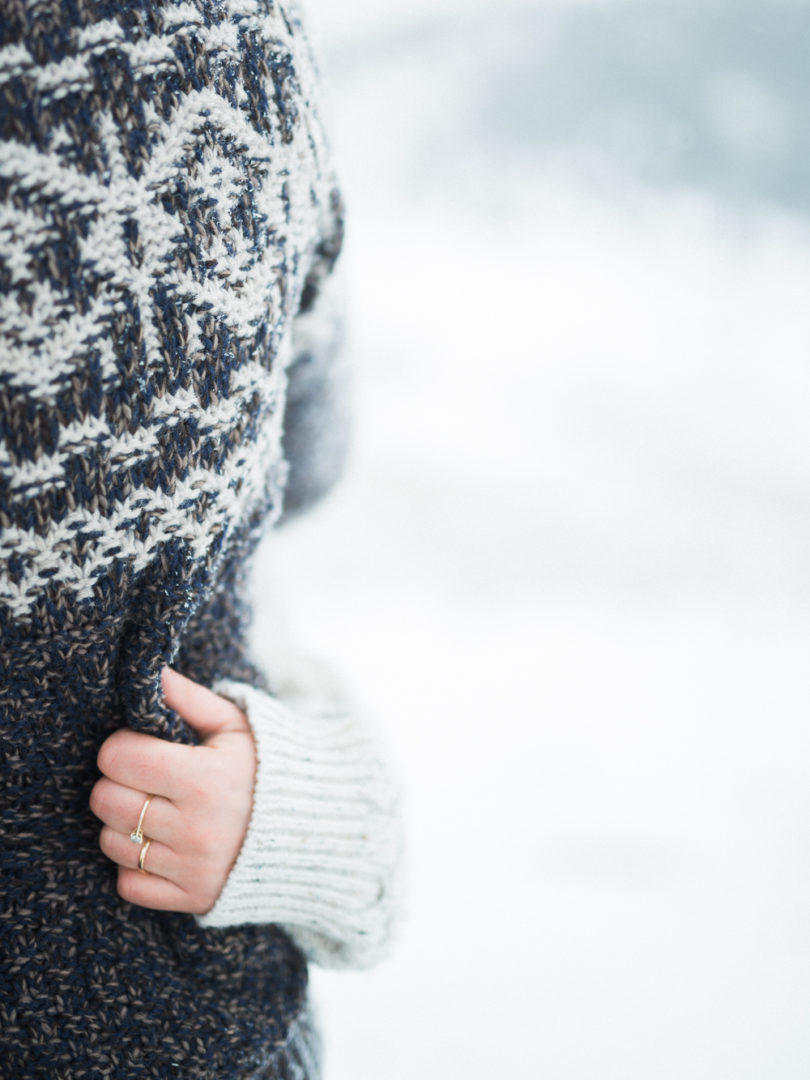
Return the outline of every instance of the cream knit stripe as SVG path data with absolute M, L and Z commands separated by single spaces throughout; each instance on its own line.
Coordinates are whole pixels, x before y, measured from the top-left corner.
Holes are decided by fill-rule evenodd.
M 114 20 L 106 20 L 78 30 L 74 35 L 76 54 L 52 63 L 38 65 L 23 42 L 0 48 L 0 84 L 22 75 L 31 78 L 34 88 L 46 102 L 49 97 L 56 100 L 75 92 L 92 90 L 96 84 L 90 66 L 92 60 L 113 49 L 126 54 L 135 78 L 153 74 L 159 69 L 177 67 L 175 36 L 196 38 L 202 51 L 209 55 L 220 53 L 220 59 L 240 60 L 237 24 L 227 21 L 205 27 L 201 12 L 187 3 L 165 11 L 160 35 L 141 36 L 135 41 L 127 40 L 122 25 Z M 269 21 L 268 31 L 275 36 L 284 25 L 277 12 Z M 249 15 L 255 14 L 256 4 L 230 5 L 244 7 Z M 250 19 L 244 22 L 250 27 L 257 26 L 258 20 Z
M 374 961 L 385 948 L 398 907 L 396 875 L 400 846 L 396 791 L 378 750 L 360 721 L 334 703 L 328 715 L 291 710 L 275 698 L 243 683 L 222 679 L 212 689 L 236 702 L 248 715 L 256 742 L 258 762 L 252 818 L 239 857 L 214 908 L 199 920 L 203 926 L 224 926 L 250 922 L 280 922 L 313 961 L 326 966 L 362 965 Z
M 48 399 L 58 390 L 61 380 L 86 359 L 88 348 L 97 349 L 106 369 L 115 374 L 115 355 L 104 337 L 105 325 L 123 307 L 118 298 L 131 283 L 125 273 L 113 274 L 116 263 L 108 247 L 106 254 L 95 261 L 97 270 L 110 270 L 111 277 L 105 284 L 105 292 L 91 303 L 86 313 L 75 313 L 68 298 L 57 293 L 48 285 L 32 285 L 31 290 L 37 298 L 34 313 L 23 311 L 18 296 L 0 297 L 0 319 L 3 328 L 2 336 L 20 360 L 9 374 L 9 386 L 19 385 L 36 398 Z M 179 301 L 209 304 L 226 319 L 229 326 L 238 329 L 280 310 L 281 293 L 273 272 L 277 268 L 269 257 L 261 261 L 265 273 L 274 278 L 267 286 L 231 291 L 253 271 L 259 278 L 258 261 L 254 256 L 253 265 L 234 261 L 232 270 L 227 261 L 218 268 L 217 280 L 201 281 L 184 272 L 173 271 L 164 267 L 161 280 L 174 286 Z M 144 317 L 149 318 L 152 305 L 150 293 L 146 292 L 140 296 Z M 43 339 L 43 330 L 47 327 L 49 335 Z M 156 261 L 161 258 L 159 251 L 153 257 Z M 187 319 L 190 329 L 195 324 Z
M 24 313 L 17 297 L 0 298 L 0 344 L 9 349 L 14 349 L 15 361 L 14 369 L 6 373 L 8 387 L 21 387 L 34 398 L 50 399 L 66 376 L 70 376 L 82 362 L 86 362 L 88 352 L 93 351 L 99 359 L 104 378 L 120 377 L 116 356 L 109 335 L 109 321 L 120 306 L 116 296 L 102 295 L 89 302 L 86 313 L 64 312 L 68 317 L 47 327 L 48 336 L 43 338 L 44 322 L 37 314 Z
M 216 266 L 215 277 L 203 279 L 173 264 L 176 253 L 177 219 L 160 204 L 160 193 L 171 190 L 177 179 L 189 180 L 185 157 L 203 138 L 202 127 L 210 123 L 236 137 L 250 155 L 257 176 L 269 170 L 269 143 L 255 132 L 240 112 L 215 93 L 207 90 L 190 94 L 168 121 L 158 121 L 159 142 L 141 178 L 130 177 L 117 144 L 117 132 L 109 114 L 102 114 L 98 129 L 110 163 L 112 180 L 106 185 L 63 162 L 58 154 L 8 142 L 0 168 L 0 173 L 24 191 L 36 186 L 61 203 L 84 206 L 94 220 L 88 237 L 80 242 L 82 255 L 95 274 L 106 277 L 104 291 L 87 314 L 77 317 L 72 310 L 74 301 L 43 283 L 30 281 L 30 290 L 36 298 L 32 311 L 24 310 L 16 293 L 0 299 L 0 321 L 21 356 L 12 380 L 24 383 L 27 392 L 44 397 L 51 393 L 59 376 L 71 370 L 70 358 L 86 350 L 88 341 L 118 307 L 119 292 L 137 296 L 143 313 L 142 326 L 149 361 L 158 362 L 162 345 L 151 319 L 152 289 L 159 280 L 173 287 L 179 301 L 211 306 L 236 330 L 282 314 L 283 298 L 280 283 L 287 276 L 286 295 L 296 296 L 301 284 L 277 263 L 283 256 L 272 248 L 262 257 L 250 248 L 251 241 L 233 228 L 228 233 L 231 251 L 227 253 L 222 236 L 213 236 L 208 254 Z M 257 212 L 274 228 L 283 225 L 286 212 L 282 187 L 295 205 L 296 230 L 288 229 L 288 243 L 305 246 L 302 237 L 312 232 L 314 209 L 302 185 L 275 178 L 255 191 Z M 217 168 L 222 172 L 213 195 L 225 215 L 239 199 L 240 176 L 224 154 L 206 147 L 203 165 L 193 167 L 190 179 L 203 183 Z M 123 229 L 133 213 L 141 222 L 142 248 L 140 265 L 135 273 L 123 237 Z M 5 232 L 23 236 L 28 223 L 7 214 L 0 225 Z M 25 249 L 15 254 L 15 272 L 21 281 L 29 277 Z M 51 223 L 37 222 L 38 232 L 48 233 Z M 43 326 L 52 330 L 43 342 Z M 28 349 L 20 349 L 21 342 L 30 342 Z
M 273 889 L 274 915 L 272 921 L 309 924 L 316 928 L 320 919 L 341 922 L 340 931 L 343 936 L 348 927 L 362 933 L 366 926 L 368 908 L 376 901 L 379 890 L 376 886 L 376 874 L 370 874 L 356 877 L 352 875 L 352 866 L 347 862 L 345 875 L 328 874 L 319 864 L 317 874 L 300 872 L 295 880 L 284 880 Z M 263 864 L 266 873 L 275 877 L 288 869 L 287 859 L 280 859 Z M 233 904 L 245 913 L 253 909 L 252 899 L 246 896 Z
M 135 318 L 145 355 L 144 379 L 163 366 L 166 346 L 163 289 L 175 298 L 174 318 L 188 354 L 205 356 L 209 321 L 216 321 L 246 345 L 260 323 L 273 334 L 291 321 L 319 237 L 329 224 L 332 177 L 321 167 L 327 153 L 319 126 L 302 121 L 290 131 L 274 109 L 264 117 L 272 129 L 258 131 L 250 121 L 244 88 L 231 101 L 210 85 L 182 95 L 167 118 L 150 102 L 143 103 L 150 150 L 142 161 L 128 152 L 119 120 L 102 107 L 89 130 L 104 151 L 105 176 L 87 175 L 72 161 L 72 133 L 56 128 L 47 150 L 7 139 L 0 157 L 0 179 L 8 180 L 13 197 L 0 211 L 2 254 L 17 287 L 0 299 L 3 344 L 16 355 L 6 388 L 47 404 L 71 395 L 90 354 L 98 364 L 103 386 L 121 373 L 115 344 L 122 325 Z M 14 551 L 19 566 L 0 586 L 0 598 L 20 620 L 29 615 L 45 584 L 55 583 L 76 601 L 89 601 L 111 558 L 127 561 L 132 573 L 147 568 L 165 540 L 185 540 L 192 557 L 204 558 L 212 540 L 265 501 L 280 510 L 279 490 L 287 471 L 280 448 L 290 336 L 286 333 L 271 365 L 261 356 L 237 377 L 248 385 L 231 384 L 229 398 L 208 407 L 200 437 L 227 436 L 240 406 L 254 390 L 259 396 L 256 441 L 236 447 L 223 469 L 203 468 L 192 456 L 171 496 L 144 488 L 109 501 L 105 492 L 56 521 L 3 528 L 0 551 Z M 74 31 L 75 53 L 54 64 L 37 66 L 25 45 L 0 49 L 0 69 L 10 78 L 22 72 L 44 96 L 85 87 L 96 57 L 110 48 L 123 49 L 137 74 L 177 60 L 175 36 L 198 37 L 220 62 L 243 55 L 240 34 L 263 39 L 273 55 L 297 54 L 303 47 L 279 8 L 250 0 L 231 0 L 231 21 L 206 27 L 192 4 L 173 5 L 165 10 L 163 32 L 127 42 L 113 20 Z M 14 491 L 31 498 L 64 491 L 77 454 L 104 444 L 105 483 L 113 482 L 121 468 L 150 463 L 189 415 L 202 419 L 194 393 L 181 389 L 155 403 L 138 430 L 114 435 L 104 418 L 91 413 L 63 424 L 53 447 L 33 461 L 20 461 L 11 446 L 0 449 L 0 468 L 14 475 Z M 41 253 L 66 222 L 76 222 L 78 266 L 97 282 L 97 294 L 80 314 L 69 279 L 41 278 Z M 193 246 L 178 230 L 178 217 L 168 209 L 179 193 L 202 224 Z M 246 234 L 240 223 L 245 187 L 250 184 L 253 217 L 268 231 L 266 243 Z M 296 66 L 296 79 L 315 94 L 308 62 Z M 133 523 L 151 517 L 146 539 L 133 535 Z M 204 193 L 207 209 L 194 209 L 198 191 Z
M 29 78 L 34 89 L 47 103 L 48 97 L 57 100 L 75 92 L 94 90 L 95 82 L 90 66 L 92 61 L 113 48 L 128 55 L 133 73 L 138 77 L 150 74 L 162 67 L 177 65 L 171 34 L 164 34 L 160 37 L 152 36 L 132 42 L 126 40 L 123 27 L 112 19 L 83 29 L 76 34 L 77 54 L 65 57 L 59 61 L 46 64 L 37 64 L 26 45 L 22 43 L 7 46 L 0 50 L 0 84 L 21 76 Z
M 368 814 L 380 808 L 365 800 L 359 805 L 348 805 L 345 791 L 330 798 L 320 794 L 312 796 L 311 788 L 319 782 L 317 776 L 309 775 L 306 784 L 299 784 L 285 797 L 265 798 L 263 806 L 278 822 L 272 833 L 268 834 L 266 856 L 272 858 L 287 846 L 293 848 L 305 838 L 308 852 L 311 846 L 322 842 L 336 858 L 354 850 L 354 846 L 365 834 Z M 345 783 L 357 787 L 353 799 L 361 800 L 362 778 L 347 777 Z M 295 826 L 284 826 L 291 818 Z M 261 828 L 261 823 L 257 821 L 257 828 Z M 323 841 L 318 838 L 322 832 Z
M 16 553 L 29 564 L 17 583 L 4 578 L 0 587 L 0 596 L 16 614 L 24 615 L 41 592 L 43 583 L 57 569 L 61 587 L 72 586 L 77 600 L 91 597 L 96 578 L 108 568 L 110 557 L 126 558 L 131 572 L 136 573 L 151 563 L 154 553 L 162 542 L 180 538 L 189 542 L 192 556 L 202 558 L 207 554 L 212 536 L 221 531 L 239 500 L 229 492 L 229 474 L 222 474 L 220 491 L 213 490 L 210 470 L 199 470 L 198 476 L 205 481 L 205 489 L 201 492 L 192 480 L 178 483 L 172 496 L 142 488 L 133 493 L 123 508 L 109 517 L 78 512 L 67 516 L 58 528 L 49 528 L 47 537 L 12 527 L 3 530 L 2 548 Z M 100 533 L 88 555 L 80 563 L 74 559 L 71 542 L 83 526 L 89 529 L 92 516 Z M 155 515 L 147 539 L 141 541 L 131 532 L 130 523 L 142 513 Z M 194 520 L 189 509 L 206 496 L 211 500 L 208 510 Z M 52 547 L 53 536 L 59 538 Z
M 186 167 L 182 158 L 203 139 L 202 127 L 209 124 L 233 137 L 245 158 L 253 164 L 260 163 L 267 172 L 273 164 L 276 175 L 285 173 L 294 157 L 294 150 L 284 152 L 282 161 L 274 163 L 271 143 L 251 126 L 245 115 L 209 87 L 186 94 L 168 121 L 158 120 L 159 144 L 152 148 L 150 159 L 141 175 L 134 179 L 122 163 L 113 162 L 113 177 L 108 185 L 66 163 L 53 151 L 44 151 L 9 140 L 4 145 L 4 155 L 0 163 L 0 176 L 12 180 L 24 191 L 35 188 L 44 195 L 77 207 L 97 209 L 113 217 L 153 210 L 166 217 L 173 236 L 177 231 L 177 222 L 168 212 L 160 210 L 156 202 L 156 192 L 174 176 L 185 175 Z M 285 221 L 285 210 L 276 185 L 270 185 L 256 194 L 261 211 L 269 213 L 270 222 L 281 226 Z M 307 235 L 312 221 L 312 210 L 306 215 L 307 206 L 300 206 L 305 213 L 303 221 L 298 222 L 300 232 Z M 130 276 L 134 270 L 130 263 L 126 271 Z M 105 135 L 105 123 L 102 119 L 101 126 Z M 110 133 L 115 130 L 110 121 Z
M 46 243 L 58 238 L 58 230 L 54 224 L 31 210 L 0 204 L 0 249 L 3 254 L 3 264 L 12 286 L 31 277 L 29 266 L 32 251 Z
M 332 758 L 338 765 L 342 764 L 341 754 L 350 752 L 362 745 L 362 736 L 351 724 L 345 715 L 319 711 L 318 715 L 323 724 L 315 731 L 302 731 L 299 725 L 284 722 L 285 718 L 279 718 L 278 729 L 282 734 L 291 757 L 303 751 L 313 755 L 321 753 L 317 766 L 321 768 Z
M 280 766 L 298 764 L 299 772 L 297 776 L 291 777 L 289 785 L 284 794 L 295 794 L 299 786 L 304 789 L 312 777 L 317 777 L 319 784 L 319 797 L 325 800 L 333 800 L 339 798 L 343 792 L 345 783 L 359 778 L 370 779 L 364 771 L 339 766 L 330 761 L 318 762 L 306 749 L 301 748 L 298 758 L 290 753 L 278 753 L 276 758 Z M 352 751 L 348 748 L 343 752 L 348 754 Z M 301 758 L 302 753 L 307 756 Z
M 31 282 L 30 290 L 36 298 L 31 312 L 24 310 L 16 293 L 0 299 L 0 322 L 19 355 L 17 370 L 11 373 L 11 380 L 42 398 L 53 392 L 60 376 L 71 372 L 74 357 L 86 356 L 87 344 L 118 308 L 119 296 L 127 292 L 138 297 L 143 316 L 143 332 L 147 337 L 150 358 L 155 364 L 162 345 L 151 320 L 152 290 L 159 281 L 173 287 L 179 302 L 211 305 L 235 331 L 281 314 L 279 254 L 271 249 L 262 260 L 248 250 L 249 241 L 233 229 L 229 235 L 238 237 L 233 255 L 219 259 L 215 278 L 203 280 L 166 262 L 173 254 L 177 222 L 156 204 L 154 192 L 142 192 L 136 183 L 111 184 L 121 202 L 106 199 L 98 204 L 99 216 L 87 241 L 82 241 L 82 253 L 93 273 L 106 276 L 104 290 L 84 315 L 73 312 L 73 300 L 44 283 Z M 25 149 L 26 164 L 32 167 L 25 180 L 11 159 L 0 165 L 0 175 L 13 174 L 22 187 L 33 184 L 37 175 L 47 175 L 52 194 L 67 200 L 80 177 Z M 145 238 L 142 265 L 134 275 L 123 245 L 122 229 L 137 197 L 146 196 L 137 206 Z M 282 214 L 280 200 L 272 196 L 266 209 L 271 222 Z M 284 290 L 295 296 L 298 284 L 292 277 Z M 53 330 L 43 341 L 43 327 Z
M 307 883 L 306 872 L 309 868 L 312 851 L 318 850 L 319 860 L 325 875 L 332 874 L 332 886 L 337 892 L 346 889 L 345 873 L 347 857 L 352 852 L 357 840 L 356 836 L 346 837 L 335 828 L 324 832 L 324 836 L 314 837 L 310 828 L 303 830 L 285 832 L 280 829 L 274 832 L 272 838 L 272 844 L 284 853 L 284 864 L 290 868 L 291 879 L 284 883 L 293 893 L 301 882 Z M 286 807 L 286 813 L 294 813 L 294 807 Z M 320 824 L 320 819 L 316 819 L 313 824 Z M 376 870 L 371 874 L 376 881 Z
M 227 431 L 233 420 L 241 414 L 248 396 L 267 380 L 267 369 L 254 360 L 235 370 L 231 380 L 229 396 L 205 407 L 191 390 L 184 388 L 153 400 L 150 426 L 127 431 L 116 437 L 109 437 L 110 422 L 104 417 L 89 416 L 60 427 L 57 451 L 50 454 L 43 453 L 36 462 L 13 462 L 4 446 L 0 445 L 0 467 L 7 466 L 13 477 L 10 490 L 30 488 L 52 491 L 64 487 L 68 482 L 62 471 L 69 458 L 93 445 L 99 435 L 105 436 L 104 448 L 109 457 L 109 473 L 111 477 L 118 468 L 129 468 L 138 461 L 146 461 L 163 453 L 162 444 L 175 438 L 174 429 L 183 426 L 189 418 L 198 419 L 198 434 L 202 440 L 219 431 Z
M 283 477 L 267 477 L 267 461 L 278 461 L 283 409 L 278 408 L 261 425 L 256 443 L 237 447 L 226 468 L 217 473 L 206 467 L 190 470 L 171 495 L 138 487 L 108 515 L 83 509 L 69 513 L 58 523 L 50 522 L 43 535 L 13 526 L 4 527 L 0 540 L 0 550 L 14 551 L 28 564 L 17 583 L 6 577 L 0 578 L 0 597 L 16 615 L 24 616 L 41 593 L 43 580 L 57 570 L 61 587 L 71 586 L 78 600 L 91 597 L 97 576 L 105 571 L 114 552 L 126 559 L 133 573 L 149 565 L 158 546 L 169 539 L 188 540 L 192 557 L 206 558 L 214 534 L 223 530 L 231 519 L 243 520 L 253 506 L 263 501 L 269 483 L 280 482 Z M 79 534 L 92 531 L 97 537 L 81 562 L 76 562 L 70 542 Z M 131 522 L 145 512 L 155 516 L 146 539 L 142 541 L 132 534 Z M 206 498 L 208 507 L 195 518 L 190 509 Z
M 218 515 L 205 517 L 205 523 L 212 524 L 216 517 L 244 505 L 246 496 L 252 495 L 261 484 L 267 459 L 259 460 L 274 435 L 272 423 L 262 421 L 264 411 L 275 412 L 266 406 L 257 416 L 258 435 L 255 446 L 260 453 L 254 453 L 250 445 L 243 443 L 235 446 L 224 468 L 216 472 L 206 466 L 190 468 L 183 479 L 177 479 L 172 494 L 143 487 L 136 488 L 109 513 L 83 508 L 71 512 L 58 521 L 49 521 L 44 531 L 37 532 L 10 525 L 3 529 L 2 542 L 4 547 L 18 550 L 21 556 L 56 549 L 82 532 L 97 532 L 121 543 L 120 532 L 126 529 L 131 521 L 146 512 L 156 514 L 168 532 L 174 535 L 194 537 L 202 523 L 191 520 L 188 506 L 199 501 L 203 495 L 216 500 Z M 221 430 L 225 433 L 229 429 L 211 425 L 201 434 L 207 438 Z M 243 469 L 246 464 L 252 466 L 248 472 Z M 241 481 L 236 493 L 236 481 Z

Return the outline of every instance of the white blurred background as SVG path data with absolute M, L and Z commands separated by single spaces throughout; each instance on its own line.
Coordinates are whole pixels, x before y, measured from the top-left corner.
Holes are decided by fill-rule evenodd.
M 409 915 L 393 958 L 371 974 L 312 973 L 327 1043 L 326 1080 L 804 1080 L 810 1077 L 810 438 L 810 65 L 810 5 L 779 0 L 729 3 L 475 0 L 309 0 L 309 14 L 324 62 L 335 143 L 348 204 L 357 427 L 351 471 L 323 508 L 272 539 L 264 550 L 258 588 L 283 588 L 300 640 L 336 665 L 385 728 L 406 781 L 410 855 Z

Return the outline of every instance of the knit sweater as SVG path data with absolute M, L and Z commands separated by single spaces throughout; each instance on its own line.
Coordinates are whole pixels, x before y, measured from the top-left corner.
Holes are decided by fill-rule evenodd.
M 282 514 L 301 511 L 335 479 L 343 440 L 323 427 L 334 403 L 333 269 L 342 241 L 342 211 L 319 115 L 315 71 L 295 6 L 270 0 L 132 0 L 10 0 L 0 12 L 0 948 L 0 1075 L 4 1078 L 311 1078 L 318 1075 L 318 1041 L 307 1009 L 306 958 L 333 965 L 368 964 L 385 946 L 396 907 L 399 854 L 395 794 L 383 759 L 363 721 L 339 695 L 299 680 L 296 699 L 281 700 L 279 672 L 260 672 L 247 655 L 249 561 L 261 536 Z M 98 849 L 98 823 L 88 808 L 100 743 L 121 726 L 191 744 L 197 737 L 163 699 L 159 673 L 166 663 L 241 705 L 256 738 L 258 765 L 251 822 L 239 857 L 214 908 L 202 917 L 140 909 L 117 896 L 115 868 Z

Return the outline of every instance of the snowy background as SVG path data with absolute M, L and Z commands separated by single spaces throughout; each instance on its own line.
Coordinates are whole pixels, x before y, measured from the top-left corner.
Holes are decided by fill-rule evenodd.
M 406 780 L 410 856 L 409 917 L 392 960 L 369 974 L 312 973 L 327 1043 L 327 1080 L 806 1080 L 810 1074 L 810 363 L 810 7 L 802 3 L 618 3 L 487 0 L 309 0 L 326 72 L 334 137 L 350 213 L 346 262 L 352 290 L 358 426 L 350 471 L 339 491 L 316 513 L 267 542 L 256 588 L 284 592 L 300 640 L 339 668 L 384 726 Z

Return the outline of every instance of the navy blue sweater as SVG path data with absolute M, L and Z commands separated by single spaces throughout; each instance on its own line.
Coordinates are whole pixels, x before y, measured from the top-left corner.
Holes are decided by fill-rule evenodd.
M 285 485 L 292 513 L 330 481 L 307 468 L 307 400 L 312 388 L 313 345 L 296 330 L 312 318 L 341 243 L 341 212 L 315 102 L 316 78 L 299 21 L 289 5 L 263 0 L 131 0 L 11 0 L 0 13 L 0 830 L 0 1076 L 12 1079 L 310 1077 L 316 1071 L 314 1041 L 307 1019 L 305 960 L 286 934 L 272 924 L 205 930 L 191 917 L 136 908 L 117 897 L 115 868 L 98 849 L 98 825 L 87 807 L 99 744 L 122 724 L 166 738 L 192 742 L 193 734 L 161 700 L 159 672 L 166 662 L 206 685 L 224 676 L 264 685 L 245 655 L 244 567 L 263 530 L 280 516 Z

